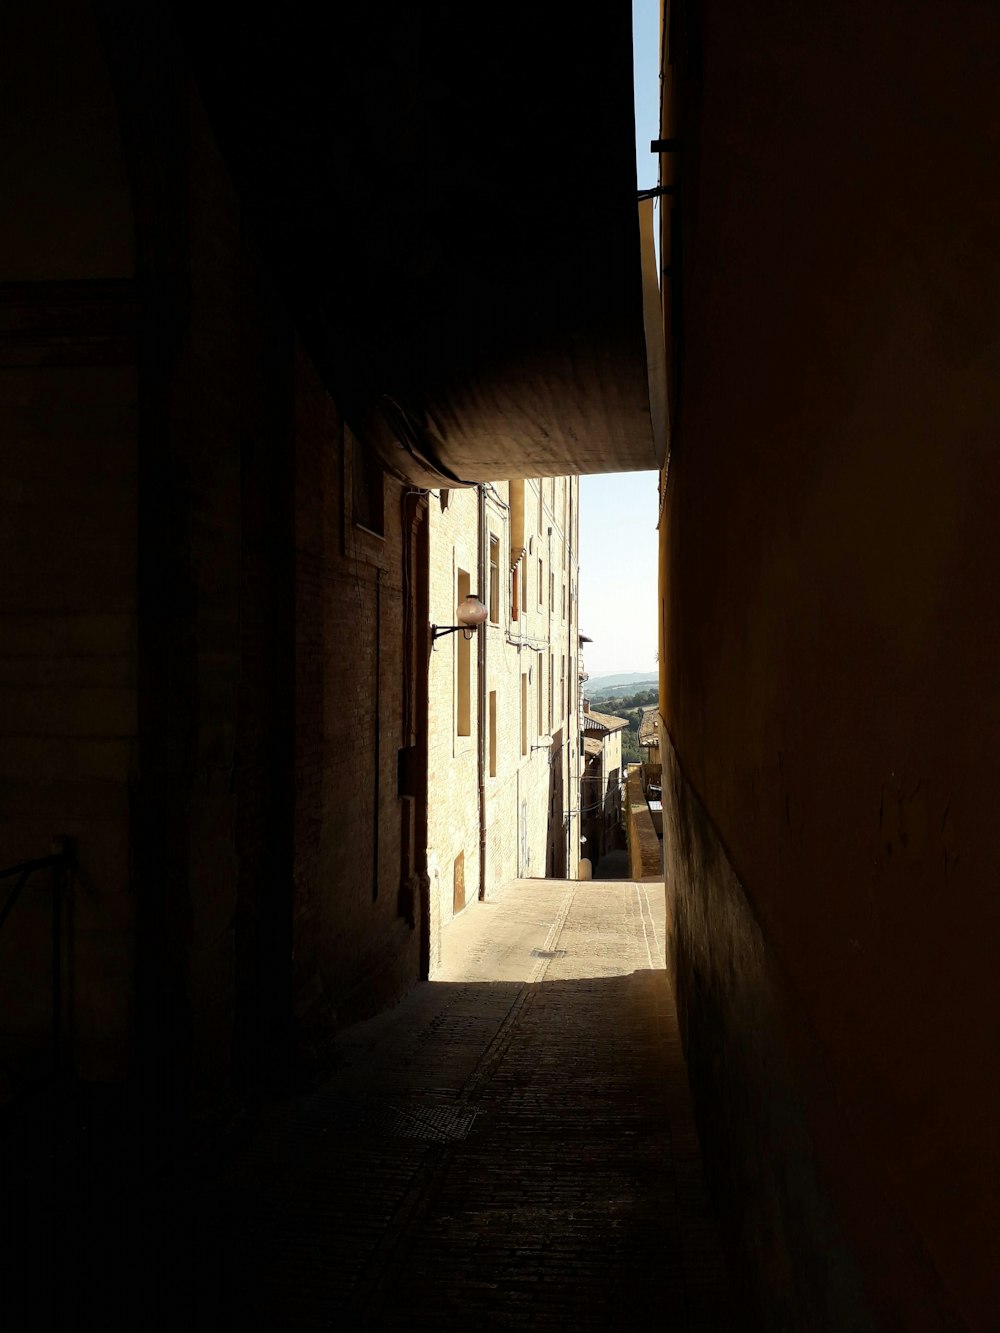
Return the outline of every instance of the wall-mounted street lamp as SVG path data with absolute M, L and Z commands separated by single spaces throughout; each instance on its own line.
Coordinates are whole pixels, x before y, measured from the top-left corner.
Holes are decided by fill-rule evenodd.
M 443 626 L 431 625 L 432 644 L 438 637 L 461 630 L 464 637 L 471 640 L 477 627 L 485 622 L 488 616 L 488 609 L 476 594 L 468 594 L 459 604 L 456 611 L 456 617 L 459 623 L 451 626 Z
M 553 737 L 549 736 L 540 738 L 540 743 L 531 745 L 530 749 L 533 751 L 538 750 L 550 750 L 553 742 Z

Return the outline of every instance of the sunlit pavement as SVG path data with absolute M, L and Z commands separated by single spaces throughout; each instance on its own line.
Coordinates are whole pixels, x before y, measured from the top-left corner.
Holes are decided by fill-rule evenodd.
M 722 1263 L 706 1203 L 672 1000 L 663 967 L 664 923 L 662 883 L 525 881 L 507 887 L 495 902 L 475 903 L 444 932 L 445 969 L 385 1016 L 347 1031 L 338 1042 L 340 1067 L 328 1081 L 264 1119 L 245 1143 L 189 1193 L 171 1201 L 173 1239 L 162 1236 L 135 1309 L 136 1327 L 219 1327 L 224 1316 L 245 1318 L 260 1328 L 624 1329 L 640 1317 L 666 1329 L 731 1330 Z

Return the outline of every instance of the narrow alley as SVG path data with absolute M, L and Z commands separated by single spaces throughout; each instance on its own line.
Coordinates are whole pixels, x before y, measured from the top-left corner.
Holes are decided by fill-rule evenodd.
M 626 882 L 535 881 L 514 882 L 495 902 L 476 903 L 447 930 L 444 974 L 415 988 L 396 1008 L 341 1035 L 336 1071 L 321 1087 L 274 1110 L 228 1161 L 165 1207 L 189 1251 L 181 1256 L 168 1238 L 141 1247 L 146 1259 L 167 1266 L 137 1284 L 149 1308 L 133 1311 L 137 1326 L 204 1327 L 238 1312 L 261 1328 L 620 1329 L 651 1315 L 665 1328 L 719 1330 L 740 1327 L 726 1313 L 724 1269 L 707 1209 L 674 1008 L 663 964 L 664 912 L 662 884 Z

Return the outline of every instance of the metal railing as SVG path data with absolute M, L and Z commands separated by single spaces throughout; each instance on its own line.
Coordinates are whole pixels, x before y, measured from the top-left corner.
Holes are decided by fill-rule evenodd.
M 51 871 L 51 925 L 52 1073 L 57 1076 L 63 1068 L 62 997 L 62 932 L 63 900 L 71 862 L 70 843 L 65 839 L 56 839 L 53 843 L 53 851 L 47 856 L 21 862 L 0 870 L 0 881 L 14 881 L 0 910 L 0 931 L 4 925 L 32 877 L 45 870 Z M 1 1059 L 0 1066 L 14 1085 L 20 1085 L 22 1092 L 28 1089 L 29 1080 Z

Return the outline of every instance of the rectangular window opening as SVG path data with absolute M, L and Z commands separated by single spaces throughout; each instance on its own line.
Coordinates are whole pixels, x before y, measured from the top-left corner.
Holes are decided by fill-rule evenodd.
M 354 435 L 348 432 L 351 448 L 351 461 L 353 520 L 356 525 L 378 536 L 384 536 L 384 475 L 377 458 L 371 450 L 364 449 Z
M 528 682 L 527 673 L 521 673 L 521 753 L 525 757 L 528 753 Z
M 548 673 L 548 730 L 550 734 L 553 730 L 554 718 L 554 700 L 553 696 L 554 684 L 554 655 L 551 651 L 549 654 Z
M 500 602 L 499 593 L 499 539 L 491 535 L 489 541 L 489 613 L 490 623 L 499 624 L 499 606 Z
M 458 631 L 454 636 L 456 643 L 456 734 L 461 737 L 471 735 L 471 682 L 472 664 L 471 641 L 466 639 L 464 631 Z M 466 571 L 458 569 L 457 576 L 456 606 L 471 593 L 470 575 Z

